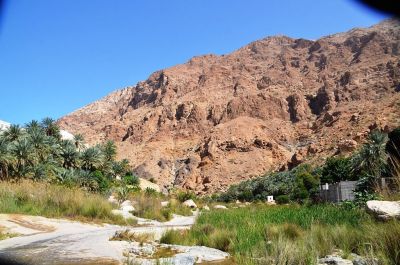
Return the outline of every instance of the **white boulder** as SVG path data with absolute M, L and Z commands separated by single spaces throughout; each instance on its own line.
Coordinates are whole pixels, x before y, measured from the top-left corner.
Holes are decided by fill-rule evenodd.
M 192 199 L 188 199 L 190 200 L 185 200 L 187 201 L 183 202 L 183 206 L 184 205 L 190 208 L 197 208 L 197 206 L 193 200 Z
M 211 210 L 210 209 L 208 205 L 204 205 L 206 206 L 203 206 L 202 210 L 203 209 L 207 211 Z
M 227 209 L 227 207 L 223 205 L 216 205 L 212 208 L 217 209 Z
M 118 200 L 114 197 L 116 196 L 110 195 L 108 199 L 109 202 L 114 204 L 118 204 Z
M 170 201 L 162 201 L 161 204 L 162 207 L 168 207 L 170 203 L 168 202 Z
M 127 206 L 132 206 L 133 205 L 131 201 L 129 200 L 124 200 L 126 201 L 122 202 L 120 206 L 122 207 Z
M 318 264 L 321 265 L 353 265 L 353 262 L 350 260 L 344 259 L 340 257 L 336 256 L 331 256 L 329 255 L 326 257 L 318 260 Z
M 122 206 L 121 209 L 121 211 L 126 212 L 130 212 L 135 211 L 135 208 L 131 205 L 125 205 L 127 206 Z
M 372 201 L 367 201 L 366 206 L 367 206 L 367 210 L 377 217 L 379 219 L 385 220 L 394 219 L 400 219 L 400 201 L 386 201 L 370 200 Z
M 114 215 L 119 215 L 123 217 L 125 219 L 133 219 L 136 217 L 134 216 L 129 212 L 126 212 L 118 209 L 114 209 L 110 212 Z

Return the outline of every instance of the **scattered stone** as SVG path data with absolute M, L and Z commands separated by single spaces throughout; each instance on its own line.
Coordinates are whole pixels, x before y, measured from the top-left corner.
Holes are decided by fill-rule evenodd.
M 199 263 L 208 262 L 212 263 L 225 260 L 230 257 L 228 253 L 215 249 L 202 246 L 187 246 L 173 245 L 161 244 L 157 245 L 145 244 L 134 244 L 129 251 L 130 257 L 134 262 L 138 262 L 140 264 L 148 265 L 163 264 L 186 265 L 193 265 Z M 156 259 L 152 257 L 157 251 L 157 250 L 167 250 L 171 256 L 167 257 L 163 257 Z
M 385 220 L 396 219 L 400 219 L 400 201 L 386 201 L 370 200 L 372 201 L 367 201 L 367 210 L 377 217 L 378 219 Z
M 197 206 L 193 200 L 192 199 L 188 199 L 190 200 L 185 200 L 187 201 L 183 202 L 183 206 L 184 205 L 190 208 L 197 208 Z
M 318 262 L 319 265 L 353 265 L 353 262 L 350 260 L 344 259 L 338 256 L 332 256 L 328 255 L 327 257 L 319 259 Z
M 351 253 L 350 256 L 353 262 L 353 265 L 377 265 L 379 264 L 378 259 L 374 258 L 369 258 L 363 257 L 353 253 Z
M 118 209 L 114 209 L 110 212 L 114 215 L 119 215 L 123 217 L 125 219 L 133 219 L 136 217 L 133 214 L 128 211 L 123 211 Z
M 118 200 L 114 197 L 116 196 L 110 195 L 108 199 L 109 202 L 113 204 L 118 204 Z
M 227 207 L 223 205 L 216 205 L 212 208 L 217 209 L 227 209 Z
M 161 204 L 162 207 L 168 207 L 170 203 L 168 202 L 170 201 L 162 201 Z
M 135 208 L 131 205 L 125 205 L 127 206 L 123 206 L 119 209 L 121 209 L 121 211 L 126 212 L 130 212 L 135 211 Z
M 208 205 L 205 205 L 204 207 L 203 205 L 203 209 L 207 211 L 211 210 L 210 209 Z
M 132 202 L 129 200 L 124 200 L 126 201 L 122 202 L 120 206 L 122 207 L 127 206 L 133 206 Z

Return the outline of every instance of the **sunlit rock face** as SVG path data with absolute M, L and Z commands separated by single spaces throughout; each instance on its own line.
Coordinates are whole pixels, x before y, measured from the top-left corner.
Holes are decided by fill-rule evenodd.
M 11 124 L 7 122 L 0 120 L 0 131 L 3 131 L 9 128 Z
M 320 163 L 328 156 L 338 153 L 345 155 L 359 147 L 370 130 L 377 128 L 387 130 L 399 125 L 400 77 L 400 24 L 393 20 L 388 20 L 369 28 L 356 29 L 315 40 L 295 39 L 283 36 L 269 37 L 249 44 L 229 54 L 221 56 L 209 55 L 194 57 L 186 63 L 153 73 L 148 79 L 135 85 L 115 92 L 60 119 L 58 123 L 62 128 L 74 134 L 80 133 L 91 144 L 110 139 L 118 144 L 119 158 L 128 158 L 140 177 L 154 180 L 163 188 L 180 187 L 200 193 L 209 193 L 225 189 L 231 184 L 271 171 L 287 169 L 305 162 Z

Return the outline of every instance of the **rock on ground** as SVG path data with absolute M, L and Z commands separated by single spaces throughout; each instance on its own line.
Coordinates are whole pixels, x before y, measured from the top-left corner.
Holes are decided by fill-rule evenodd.
M 370 212 L 379 219 L 383 220 L 396 219 L 400 219 L 400 201 L 386 201 L 370 200 L 372 201 L 367 201 L 366 206 L 368 211 Z
M 183 205 L 188 207 L 191 208 L 197 208 L 197 206 L 193 200 L 192 199 L 188 199 L 190 200 L 186 200 L 184 203 L 183 201 Z

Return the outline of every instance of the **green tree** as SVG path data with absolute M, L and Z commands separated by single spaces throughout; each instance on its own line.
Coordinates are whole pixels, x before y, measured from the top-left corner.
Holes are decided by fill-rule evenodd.
M 103 155 L 100 148 L 96 147 L 89 147 L 81 153 L 80 157 L 82 169 L 87 170 L 94 171 L 98 168 L 101 167 L 103 160 Z
M 28 131 L 27 141 L 28 140 L 32 146 L 35 153 L 35 154 L 39 160 L 39 162 L 46 160 L 51 150 L 51 146 L 49 145 L 48 136 L 47 137 L 45 133 L 42 128 L 37 128 L 33 129 L 33 128 Z
M 26 129 L 28 133 L 33 130 L 36 130 L 43 129 L 40 123 L 36 120 L 33 120 L 29 122 L 25 125 L 25 129 Z
M 385 173 L 387 170 L 387 164 L 388 156 L 386 152 L 386 144 L 388 140 L 387 135 L 379 131 L 374 131 L 369 135 L 368 140 L 356 154 L 352 159 L 353 169 L 355 173 L 361 175 L 360 182 L 364 184 L 362 189 L 372 190 L 377 187 L 378 181 Z
M 85 147 L 84 142 L 84 138 L 82 134 L 78 134 L 74 135 L 74 141 L 75 147 L 79 150 L 83 150 Z
M 62 145 L 60 155 L 62 159 L 62 166 L 67 169 L 74 168 L 76 168 L 78 166 L 79 160 L 79 153 L 76 148 L 75 144 L 69 141 L 65 141 Z
M 16 160 L 16 173 L 15 177 L 20 178 L 20 177 L 24 177 L 28 171 L 28 167 L 34 165 L 35 158 L 32 145 L 26 138 L 24 138 L 15 142 L 15 143 L 12 148 L 12 153 Z
M 60 130 L 58 126 L 55 121 L 51 118 L 47 117 L 43 119 L 41 123 L 44 129 L 47 136 L 51 136 L 57 138 L 57 139 L 61 139 Z
M 113 141 L 109 140 L 102 146 L 102 149 L 105 161 L 110 162 L 114 161 L 117 153 L 117 149 L 115 144 Z
M 3 136 L 7 141 L 12 142 L 18 140 L 23 137 L 23 132 L 19 125 L 16 125 L 12 124 L 8 129 L 3 132 Z
M 356 176 L 353 171 L 352 168 L 352 162 L 350 158 L 338 157 L 331 157 L 326 160 L 326 162 L 322 168 L 321 177 L 320 179 L 322 184 L 327 183 L 332 183 L 339 182 L 345 180 L 355 180 Z
M 15 157 L 11 155 L 10 150 L 10 145 L 8 142 L 4 141 L 0 141 L 0 179 L 3 180 L 4 180 L 8 179 L 9 175 L 9 168 L 14 166 L 15 162 Z

